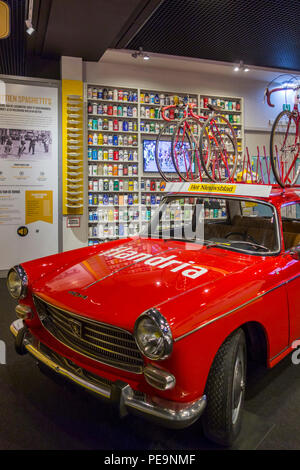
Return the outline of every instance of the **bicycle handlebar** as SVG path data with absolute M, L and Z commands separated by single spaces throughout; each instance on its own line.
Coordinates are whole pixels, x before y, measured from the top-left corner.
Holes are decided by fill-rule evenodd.
M 264 98 L 267 98 L 267 102 L 270 107 L 274 107 L 275 105 L 271 103 L 270 97 L 271 99 L 271 94 L 278 91 L 291 90 L 295 91 L 299 89 L 300 89 L 300 86 L 286 86 L 284 87 L 277 87 L 270 91 L 268 88 L 266 88 L 264 94 Z
M 173 120 L 169 118 L 165 115 L 165 113 L 168 109 L 175 108 L 182 108 L 185 106 L 189 111 L 192 117 L 198 118 L 198 116 L 193 112 L 193 108 L 197 106 L 197 104 L 195 103 L 189 103 L 185 105 L 185 104 L 186 103 L 182 102 L 178 104 L 165 106 L 161 108 L 161 114 L 163 119 L 169 122 Z
M 175 108 L 179 106 L 177 105 L 167 105 L 169 106 L 165 106 L 161 108 L 161 114 L 163 119 L 170 122 L 171 121 L 173 120 L 169 118 L 165 115 L 165 113 L 166 111 L 171 108 Z

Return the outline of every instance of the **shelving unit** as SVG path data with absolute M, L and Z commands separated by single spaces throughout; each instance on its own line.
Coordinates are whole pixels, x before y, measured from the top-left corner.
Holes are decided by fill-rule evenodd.
M 200 112 L 208 116 L 209 114 L 209 109 L 207 108 L 207 104 L 211 104 L 220 107 L 222 110 L 221 114 L 229 121 L 235 131 L 236 136 L 237 140 L 238 150 L 238 158 L 237 173 L 242 170 L 242 164 L 244 149 L 244 132 L 243 109 L 243 99 L 236 97 L 222 96 L 201 94 L 199 96 L 200 108 Z
M 149 221 L 153 212 L 161 201 L 163 182 L 158 173 L 145 172 L 143 166 L 143 140 L 155 140 L 164 122 L 160 114 L 160 107 L 172 104 L 179 98 L 197 104 L 195 110 L 208 115 L 207 103 L 218 105 L 224 104 L 224 114 L 235 128 L 239 147 L 239 156 L 244 152 L 243 102 L 242 98 L 170 92 L 155 90 L 95 85 L 88 84 L 86 92 L 87 100 L 88 179 L 89 245 L 111 239 L 120 238 L 137 234 Z M 174 121 L 182 116 L 174 116 Z

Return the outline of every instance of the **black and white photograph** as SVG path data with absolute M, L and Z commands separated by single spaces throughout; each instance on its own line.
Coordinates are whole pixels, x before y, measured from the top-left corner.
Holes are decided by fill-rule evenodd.
M 47 160 L 51 159 L 52 142 L 51 131 L 37 130 L 13 129 L 2 129 L 0 131 L 0 159 L 13 160 L 35 160 L 33 161 Z

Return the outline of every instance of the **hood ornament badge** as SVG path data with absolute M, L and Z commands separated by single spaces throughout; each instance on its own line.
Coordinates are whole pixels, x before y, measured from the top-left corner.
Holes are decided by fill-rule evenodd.
M 88 296 L 87 295 L 83 295 L 77 292 L 73 291 L 68 291 L 68 294 L 73 295 L 71 296 L 79 297 L 85 300 L 85 298 L 86 300 Z
M 82 326 L 81 322 L 72 319 L 68 319 L 68 323 L 72 331 L 72 334 L 77 337 L 80 338 L 82 337 Z

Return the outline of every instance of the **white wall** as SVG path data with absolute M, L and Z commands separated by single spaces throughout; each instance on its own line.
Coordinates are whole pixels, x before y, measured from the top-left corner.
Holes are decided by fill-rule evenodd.
M 268 82 L 279 74 L 279 71 L 266 71 L 259 69 L 251 70 L 246 75 L 244 72 L 234 73 L 232 65 L 204 61 L 151 54 L 151 60 L 147 62 L 142 59 L 133 59 L 129 51 L 107 51 L 99 63 L 89 62 L 82 62 L 82 78 L 85 83 L 122 87 L 131 87 L 151 89 L 159 91 L 201 93 L 206 94 L 244 98 L 244 107 L 245 145 L 249 147 L 250 156 L 256 155 L 256 147 L 265 145 L 268 153 L 269 143 L 269 136 L 271 128 L 270 121 L 272 122 L 279 111 L 280 96 L 277 96 L 277 105 L 274 109 L 263 103 L 264 90 Z M 63 221 L 63 251 L 87 245 L 87 202 L 85 197 L 84 214 L 81 218 L 81 229 L 67 229 L 65 217 Z M 81 59 L 67 58 L 62 58 L 62 78 L 81 79 L 80 68 Z
M 250 155 L 257 154 L 257 144 L 261 147 L 265 144 L 268 154 L 271 124 L 280 110 L 282 97 L 274 95 L 275 108 L 270 108 L 264 101 L 264 90 L 269 81 L 278 75 L 279 71 L 273 71 L 257 69 L 251 69 L 249 73 L 242 72 L 234 73 L 232 65 L 214 63 L 183 58 L 172 58 L 167 56 L 151 55 L 151 60 L 146 62 L 142 59 L 133 59 L 129 51 L 108 51 L 98 63 L 84 61 L 83 66 L 84 81 L 88 83 L 114 86 L 144 88 L 164 91 L 185 92 L 242 97 L 244 98 L 244 120 L 245 144 L 249 149 Z
M 216 95 L 244 97 L 245 128 L 266 130 L 269 126 L 269 120 L 274 118 L 278 112 L 278 107 L 272 109 L 263 103 L 265 85 L 270 80 L 255 80 L 255 71 L 249 73 L 251 77 L 243 72 L 235 73 L 232 66 L 218 66 L 218 72 L 214 72 L 216 68 L 207 63 L 199 63 L 197 72 L 195 65 L 192 71 L 187 68 L 188 61 L 183 62 L 187 70 L 173 68 L 179 65 L 180 60 L 173 60 L 171 64 L 166 61 L 166 68 L 151 65 L 151 60 L 147 62 L 131 58 L 132 64 L 113 62 L 103 59 L 97 63 L 91 62 L 84 62 L 84 79 L 87 83 L 117 86 L 137 87 L 165 91 L 200 93 Z

